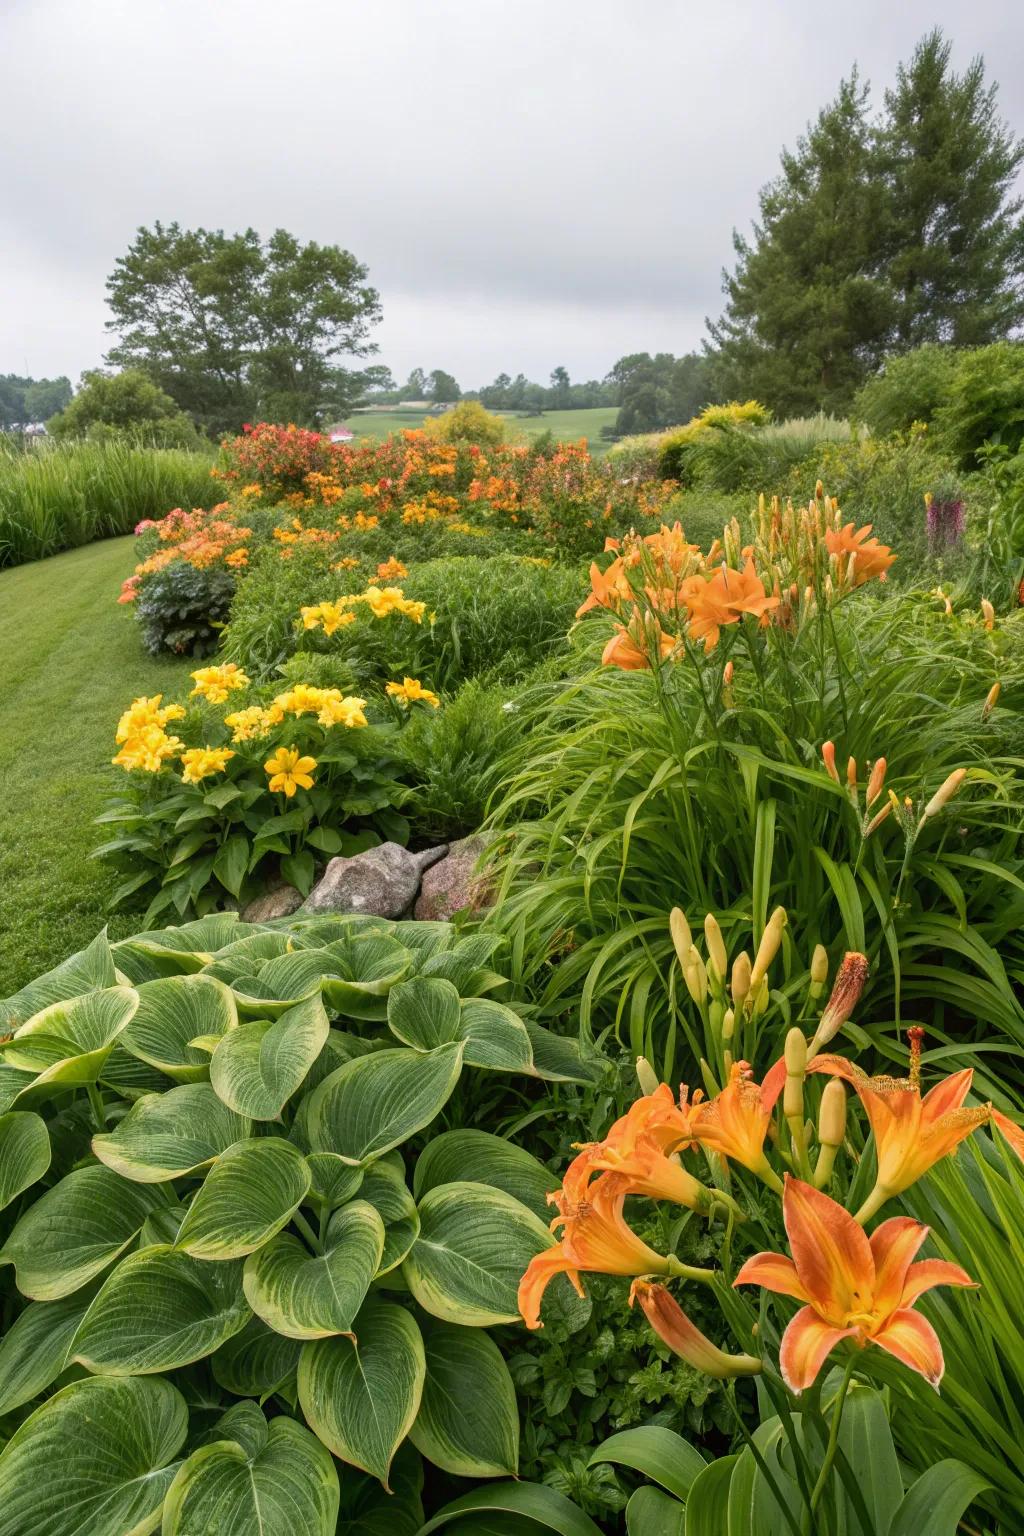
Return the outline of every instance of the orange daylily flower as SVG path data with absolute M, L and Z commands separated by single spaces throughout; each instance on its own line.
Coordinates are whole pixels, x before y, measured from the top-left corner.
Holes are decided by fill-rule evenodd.
M 633 595 L 621 557 L 611 563 L 604 573 L 595 562 L 590 566 L 591 593 L 576 612 L 577 618 L 596 607 L 601 607 L 618 612 L 622 603 L 631 601 Z
M 576 1201 L 584 1201 L 589 1180 L 594 1172 L 613 1172 L 628 1183 L 627 1193 L 655 1199 L 666 1199 L 693 1209 L 701 1209 L 707 1205 L 711 1193 L 668 1153 L 692 1141 L 689 1118 L 676 1104 L 670 1088 L 662 1083 L 652 1094 L 641 1097 L 613 1125 L 603 1141 L 584 1145 L 566 1172 L 562 1190 Z
M 920 1295 L 937 1285 L 969 1286 L 975 1284 L 961 1267 L 941 1260 L 912 1261 L 930 1229 L 908 1218 L 897 1217 L 884 1222 L 869 1238 L 848 1212 L 822 1192 L 787 1175 L 783 1203 L 784 1220 L 793 1258 L 771 1252 L 755 1255 L 743 1265 L 733 1284 L 758 1284 L 771 1291 L 791 1296 L 805 1304 L 785 1329 L 780 1350 L 780 1370 L 791 1391 L 800 1392 L 812 1384 L 831 1350 L 843 1339 L 851 1339 L 857 1348 L 877 1345 L 937 1386 L 945 1369 L 940 1342 L 931 1324 L 912 1309 Z
M 675 641 L 652 620 L 645 625 L 639 613 L 635 613 L 627 626 L 617 625 L 615 634 L 607 643 L 602 654 L 602 664 L 616 666 L 624 670 L 650 670 L 649 651 L 656 649 L 660 659 L 665 661 L 674 649 Z
M 546 1287 L 558 1273 L 566 1273 L 580 1296 L 583 1292 L 579 1278 L 580 1270 L 632 1277 L 654 1273 L 671 1274 L 676 1267 L 673 1261 L 658 1254 L 640 1239 L 628 1226 L 622 1214 L 630 1180 L 610 1173 L 599 1178 L 577 1201 L 564 1189 L 547 1197 L 561 1212 L 551 1226 L 564 1228 L 560 1242 L 532 1258 L 518 1286 L 518 1306 L 527 1328 L 540 1328 L 540 1305 Z
M 779 1089 L 773 1082 L 763 1087 L 754 1082 L 747 1062 L 733 1063 L 728 1084 L 715 1098 L 698 1106 L 692 1121 L 694 1137 L 700 1145 L 712 1149 L 750 1169 L 772 1187 L 780 1188 L 778 1176 L 767 1161 L 764 1150 L 764 1142 Z
M 991 1119 L 1016 1155 L 1024 1161 L 1024 1129 L 999 1111 L 993 1109 L 991 1113 Z
M 720 1379 L 759 1374 L 763 1364 L 756 1357 L 745 1354 L 734 1355 L 721 1350 L 696 1327 L 664 1286 L 639 1279 L 632 1284 L 629 1299 L 630 1307 L 637 1300 L 655 1333 L 678 1355 L 703 1373 Z
M 854 523 L 850 522 L 838 530 L 826 529 L 824 536 L 826 547 L 830 555 L 836 555 L 844 569 L 852 555 L 853 563 L 853 586 L 860 586 L 875 576 L 885 581 L 888 570 L 897 558 L 888 547 L 880 543 L 877 538 L 869 538 L 873 527 L 870 523 L 856 530 Z
M 680 595 L 690 612 L 690 635 L 695 640 L 704 640 L 705 651 L 710 651 L 718 643 L 721 627 L 737 623 L 742 616 L 749 614 L 767 622 L 767 614 L 779 605 L 780 597 L 767 595 L 752 560 L 748 558 L 741 572 L 721 563 L 708 580 L 702 575 L 689 576 L 680 585 Z

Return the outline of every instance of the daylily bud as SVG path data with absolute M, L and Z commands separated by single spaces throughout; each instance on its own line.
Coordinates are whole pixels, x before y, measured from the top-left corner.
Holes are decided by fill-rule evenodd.
M 922 817 L 922 821 L 926 820 L 938 813 L 958 791 L 966 775 L 967 769 L 957 769 L 950 774 L 933 796 L 926 806 Z
M 824 496 L 824 488 L 822 480 L 820 478 L 816 481 L 815 490 L 815 500 L 820 501 Z
M 735 1013 L 733 1009 L 726 1009 L 723 1015 L 721 1028 L 721 1032 L 723 1041 L 730 1042 L 734 1034 L 735 1020 Z
M 876 815 L 871 820 L 864 829 L 863 835 L 865 839 L 871 835 L 885 820 L 890 814 L 893 808 L 892 801 L 886 803 Z
M 731 994 L 734 1005 L 737 1009 L 742 1005 L 749 993 L 751 980 L 751 962 L 747 951 L 742 951 L 733 962 L 731 977 Z
M 985 700 L 982 712 L 982 719 L 986 719 L 997 703 L 1001 690 L 1001 683 L 998 681 L 993 684 L 988 693 Z
M 785 1081 L 783 1110 L 787 1120 L 797 1119 L 802 1125 L 803 1115 L 803 1086 L 807 1060 L 807 1042 L 802 1030 L 794 1026 L 787 1034 L 785 1043 L 784 1054 L 787 1075 Z
M 830 1078 L 823 1091 L 819 1111 L 818 1139 L 822 1146 L 837 1148 L 842 1144 L 845 1134 L 847 1111 L 847 1095 L 843 1082 L 837 1078 Z
M 861 995 L 869 973 L 869 963 L 866 956 L 857 952 L 847 952 L 844 956 L 838 971 L 830 998 L 823 1013 L 814 1037 L 809 1054 L 812 1059 L 821 1046 L 830 1042 L 849 1018 Z
M 703 960 L 695 947 L 691 946 L 683 966 L 683 974 L 685 983 L 692 1000 L 699 1005 L 703 1003 L 707 995 L 707 973 Z
M 671 1350 L 704 1374 L 721 1379 L 760 1374 L 762 1367 L 760 1360 L 747 1354 L 730 1354 L 717 1347 L 693 1324 L 665 1287 L 639 1278 L 633 1283 L 630 1293 L 630 1305 L 638 1301 L 653 1330 Z
M 636 1058 L 635 1069 L 642 1095 L 647 1096 L 654 1094 L 660 1085 L 658 1077 L 651 1065 L 643 1056 Z
M 835 763 L 835 747 L 832 741 L 824 742 L 821 750 L 824 765 L 831 778 L 839 785 L 840 781 L 839 775 Z
M 846 778 L 848 787 L 856 790 L 858 778 L 858 766 L 855 758 L 851 756 L 848 759 Z
M 984 620 L 984 626 L 987 631 L 991 631 L 994 627 L 995 619 L 995 611 L 991 602 L 987 599 L 982 599 L 980 604 L 982 613 Z
M 819 995 L 827 980 L 829 967 L 827 951 L 823 945 L 818 942 L 813 952 L 810 967 L 811 994 L 815 997 Z
M 678 960 L 681 966 L 685 965 L 685 958 L 692 946 L 692 937 L 690 929 L 682 909 L 676 907 L 671 910 L 669 923 L 671 936 Z
M 705 917 L 704 928 L 712 974 L 723 984 L 728 973 L 728 958 L 720 927 L 714 914 L 709 912 Z
M 723 684 L 727 687 L 731 686 L 734 678 L 734 665 L 731 660 L 726 663 L 723 672 Z
M 886 773 L 887 762 L 885 757 L 880 757 L 875 763 L 868 781 L 866 796 L 866 804 L 868 809 L 882 792 Z
M 753 992 L 757 991 L 780 947 L 783 931 L 788 920 L 785 908 L 777 907 L 772 913 L 765 928 L 751 971 L 750 987 Z

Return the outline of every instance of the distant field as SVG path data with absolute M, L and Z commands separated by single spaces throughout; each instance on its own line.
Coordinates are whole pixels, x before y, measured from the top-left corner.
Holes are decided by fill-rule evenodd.
M 556 439 L 570 442 L 587 437 L 592 454 L 603 454 L 610 444 L 600 436 L 602 426 L 613 424 L 617 411 L 615 407 L 544 412 L 540 416 L 521 417 L 505 412 L 511 435 L 533 438 L 549 430 Z M 346 424 L 359 436 L 382 438 L 400 429 L 420 426 L 424 419 L 422 411 L 387 410 L 359 413 L 349 418 Z

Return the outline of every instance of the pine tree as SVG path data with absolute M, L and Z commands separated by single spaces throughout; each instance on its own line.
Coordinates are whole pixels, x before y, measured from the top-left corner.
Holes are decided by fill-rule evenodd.
M 878 157 L 888 199 L 886 266 L 897 301 L 893 345 L 900 352 L 925 342 L 948 341 L 958 345 L 979 345 L 1004 337 L 1024 318 L 1024 226 L 1019 217 L 1023 200 L 1012 195 L 1016 174 L 1024 159 L 1024 142 L 1016 140 L 996 113 L 996 84 L 986 85 L 984 62 L 976 57 L 960 77 L 950 69 L 951 45 L 937 28 L 921 39 L 909 64 L 898 68 L 896 86 L 885 95 L 885 115 L 878 134 Z

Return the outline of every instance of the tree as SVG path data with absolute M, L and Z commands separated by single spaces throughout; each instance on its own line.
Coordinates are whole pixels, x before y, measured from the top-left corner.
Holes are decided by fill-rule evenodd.
M 900 352 L 933 340 L 971 347 L 1007 336 L 1024 318 L 1024 226 L 1019 217 L 1023 200 L 1014 194 L 1016 175 L 1024 159 L 1024 141 L 1016 140 L 996 113 L 996 84 L 986 86 L 984 60 L 975 57 L 961 77 L 950 69 L 951 45 L 936 28 L 920 41 L 909 64 L 898 69 L 895 87 L 885 93 L 885 117 L 878 134 L 878 156 L 888 195 L 885 260 L 896 304 L 894 346 Z
M 450 403 L 458 400 L 461 395 L 460 387 L 452 375 L 440 369 L 435 369 L 430 373 L 428 381 L 427 398 L 438 403 Z
M 45 422 L 65 407 L 72 397 L 70 381 L 65 377 L 37 380 L 12 374 L 0 375 L 0 430 L 24 426 L 30 423 Z
M 64 411 L 50 421 L 50 432 L 59 437 L 87 436 L 98 437 L 119 434 L 135 436 L 160 445 L 192 445 L 198 436 L 189 417 L 178 408 L 174 400 L 157 386 L 149 375 L 139 368 L 112 375 L 98 370 L 83 374 L 79 389 Z
M 378 294 L 365 282 L 366 268 L 339 246 L 304 245 L 280 228 L 265 243 L 253 229 L 234 235 L 158 223 L 142 229 L 106 284 L 113 317 L 107 328 L 120 335 L 107 360 L 126 369 L 141 368 L 199 424 L 213 431 L 237 430 L 250 415 L 308 423 L 324 401 L 340 414 L 359 396 L 358 376 L 348 373 L 336 360 L 376 350 L 367 340 L 370 325 L 380 318 Z
M 854 72 L 798 142 L 795 152 L 783 151 L 781 175 L 760 192 L 760 218 L 751 241 L 735 233 L 736 273 L 723 275 L 727 304 L 723 318 L 708 328 L 719 350 L 712 372 L 724 397 L 754 396 L 780 415 L 845 409 L 855 389 L 880 361 L 894 314 L 893 294 L 880 263 L 886 205 L 886 189 L 874 174 L 873 136 L 867 113 L 867 93 Z
M 709 362 L 699 354 L 689 354 L 677 359 L 670 353 L 651 354 L 641 352 L 619 359 L 607 376 L 619 390 L 620 406 L 614 432 L 620 436 L 652 431 L 689 421 L 712 398 Z
M 415 368 L 411 371 L 406 383 L 401 392 L 403 399 L 420 401 L 426 398 L 428 385 L 426 376 L 422 368 Z
M 550 374 L 551 396 L 551 405 L 557 409 L 565 409 L 569 403 L 571 384 L 570 376 L 567 369 L 559 364 Z

